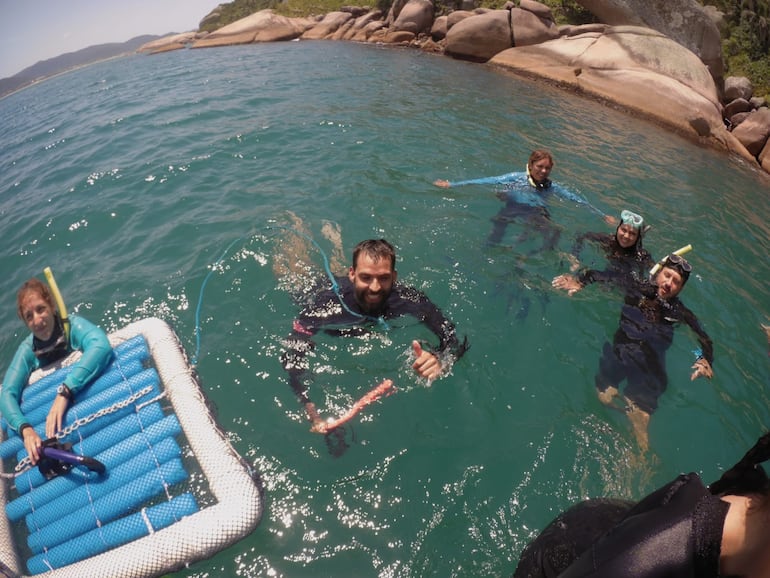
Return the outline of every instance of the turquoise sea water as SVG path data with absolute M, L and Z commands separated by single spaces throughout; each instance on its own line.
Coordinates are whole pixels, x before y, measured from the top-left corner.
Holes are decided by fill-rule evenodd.
M 102 63 L 51 79 L 0 101 L 0 296 L 0 364 L 7 364 L 25 331 L 15 314 L 15 292 L 24 280 L 51 265 L 70 308 L 110 330 L 151 315 L 170 321 L 197 362 L 201 380 L 232 443 L 262 473 L 267 507 L 262 523 L 250 537 L 178 576 L 388 576 L 510 576 L 522 547 L 560 510 L 583 497 L 606 495 L 637 498 L 683 471 L 699 471 L 708 482 L 737 460 L 770 422 L 770 357 L 760 323 L 769 319 L 770 184 L 765 176 L 734 160 L 607 107 L 475 65 L 417 52 L 343 43 L 292 42 L 131 57 Z M 549 281 L 568 267 L 558 253 L 521 257 L 525 250 L 482 246 L 500 204 L 490 186 L 438 189 L 431 184 L 436 178 L 463 179 L 523 170 L 529 150 L 549 147 L 558 159 L 552 177 L 612 215 L 627 207 L 640 211 L 653 226 L 645 245 L 657 256 L 691 242 L 694 273 L 682 296 L 715 342 L 715 378 L 689 382 L 695 338 L 681 327 L 668 356 L 669 387 L 650 425 L 652 456 L 640 463 L 626 418 L 601 406 L 592 386 L 601 346 L 616 330 L 621 296 L 595 286 L 571 298 L 552 292 Z M 366 410 L 348 430 L 349 450 L 339 459 L 329 455 L 321 437 L 310 432 L 277 358 L 296 311 L 287 289 L 273 274 L 273 256 L 290 242 L 288 210 L 300 217 L 325 253 L 332 247 L 320 232 L 326 220 L 339 225 L 346 254 L 362 238 L 385 236 L 398 247 L 400 279 L 425 291 L 468 337 L 472 348 L 447 377 L 429 386 L 414 377 L 408 365 L 409 342 L 431 336 L 414 323 L 361 339 L 318 338 L 312 396 L 325 415 L 337 415 L 382 378 L 392 378 L 400 391 Z M 563 228 L 560 249 L 568 251 L 577 232 L 608 229 L 591 211 L 557 200 L 551 215 Z M 196 313 L 199 304 L 200 345 L 196 340 Z M 602 263 L 587 250 L 585 263 Z

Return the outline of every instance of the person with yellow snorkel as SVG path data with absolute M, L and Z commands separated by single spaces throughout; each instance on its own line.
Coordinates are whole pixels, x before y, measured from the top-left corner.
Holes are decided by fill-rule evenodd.
M 530 238 L 533 232 L 540 233 L 543 237 L 543 245 L 541 250 L 553 250 L 558 243 L 561 231 L 551 220 L 548 208 L 549 197 L 555 194 L 565 199 L 587 207 L 603 218 L 609 224 L 616 224 L 615 218 L 602 212 L 589 203 L 586 199 L 551 181 L 549 177 L 554 165 L 553 155 L 546 149 L 536 149 L 530 155 L 525 172 L 513 172 L 497 176 L 452 182 L 441 179 L 435 181 L 434 185 L 444 188 L 450 188 L 472 184 L 486 184 L 503 185 L 502 190 L 498 191 L 498 198 L 505 202 L 505 206 L 492 218 L 493 228 L 487 239 L 487 245 L 497 245 L 501 243 L 508 224 L 517 220 L 525 222 L 528 226 L 526 230 L 520 234 L 515 244 L 519 244 Z
M 36 464 L 40 458 L 43 441 L 41 435 L 51 438 L 61 429 L 66 412 L 80 390 L 100 375 L 112 358 L 112 349 L 104 331 L 80 316 L 68 317 L 59 297 L 59 312 L 51 290 L 58 294 L 53 278 L 49 275 L 50 288 L 37 278 L 27 280 L 17 294 L 17 313 L 32 333 L 19 346 L 6 372 L 0 395 L 0 412 L 11 428 L 21 436 L 32 464 Z M 34 370 L 54 363 L 76 350 L 82 351 L 82 355 L 58 388 L 47 417 L 44 432 L 38 432 L 28 423 L 20 407 L 22 392 Z
M 689 250 L 689 246 L 668 255 L 653 268 L 648 279 L 640 282 L 629 276 L 625 278 L 625 302 L 622 308 L 619 325 L 612 342 L 604 345 L 595 382 L 599 398 L 605 405 L 612 405 L 619 394 L 620 383 L 626 379 L 623 395 L 625 402 L 625 411 L 631 422 L 638 445 L 643 453 L 649 449 L 648 426 L 651 414 L 657 409 L 659 398 L 667 388 L 668 380 L 665 361 L 666 353 L 672 343 L 676 326 L 684 323 L 695 333 L 700 345 L 700 351 L 692 369 L 691 380 L 701 377 L 711 378 L 713 374 L 713 343 L 693 312 L 684 305 L 678 297 L 693 270 L 690 263 L 679 254 Z M 566 285 L 561 287 L 557 287 L 573 292 Z

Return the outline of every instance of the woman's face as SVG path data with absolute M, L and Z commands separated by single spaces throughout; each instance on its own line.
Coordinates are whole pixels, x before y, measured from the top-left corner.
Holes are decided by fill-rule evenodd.
M 21 305 L 21 310 L 22 318 L 29 329 L 37 338 L 44 341 L 50 338 L 53 332 L 55 325 L 54 313 L 50 305 L 36 292 L 32 291 L 27 294 L 22 300 Z
M 639 234 L 639 230 L 633 227 L 632 225 L 624 223 L 620 225 L 617 231 L 616 237 L 619 244 L 623 249 L 632 247 L 637 241 Z
M 544 158 L 531 163 L 529 167 L 530 175 L 535 182 L 539 184 L 545 182 L 548 178 L 553 167 L 553 165 L 548 158 Z

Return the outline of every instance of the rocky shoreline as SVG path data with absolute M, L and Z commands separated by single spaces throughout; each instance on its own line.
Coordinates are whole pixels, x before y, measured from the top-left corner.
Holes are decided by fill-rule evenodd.
M 570 91 L 610 103 L 696 141 L 740 156 L 752 165 L 770 173 L 770 109 L 764 99 L 753 98 L 751 83 L 743 77 L 721 78 L 721 49 L 714 46 L 714 34 L 702 32 L 710 26 L 700 19 L 695 34 L 700 44 L 692 45 L 693 30 L 686 30 L 677 40 L 647 26 L 599 24 L 576 26 L 556 26 L 550 8 L 534 0 L 520 0 L 517 6 L 511 1 L 502 10 L 460 10 L 435 18 L 432 0 L 396 0 L 388 13 L 361 7 L 350 7 L 318 17 L 290 18 L 265 9 L 207 34 L 193 32 L 165 37 L 143 45 L 137 52 L 153 54 L 171 50 L 293 40 L 337 40 L 409 46 L 487 65 L 531 78 L 544 79 Z

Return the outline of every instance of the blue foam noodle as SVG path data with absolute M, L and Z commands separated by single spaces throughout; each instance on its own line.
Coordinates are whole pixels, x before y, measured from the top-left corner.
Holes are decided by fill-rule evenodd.
M 155 368 L 149 368 L 94 396 L 78 401 L 69 408 L 65 417 L 65 427 L 74 423 L 77 419 L 90 416 L 101 409 L 110 407 L 148 385 L 154 385 L 156 390 L 159 383 L 159 378 Z M 0 456 L 4 459 L 18 452 L 17 460 L 27 455 L 23 447 L 23 440 L 18 436 L 13 436 L 0 445 Z M 45 418 L 38 424 L 30 422 L 41 437 L 45 438 Z M 91 424 L 97 422 L 102 420 L 94 420 Z M 83 432 L 84 436 L 89 435 Z
M 90 503 L 88 507 L 81 509 L 61 518 L 28 536 L 27 542 L 33 553 L 37 554 L 58 545 L 120 517 L 128 511 L 139 507 L 155 496 L 162 495 L 167 487 L 181 482 L 187 478 L 187 474 L 180 459 L 172 459 L 161 467 L 133 480 L 122 487 Z
M 82 391 L 86 392 L 91 391 L 95 388 L 103 389 L 120 381 L 125 377 L 129 377 L 144 368 L 143 363 L 149 356 L 149 350 L 144 342 L 138 342 L 135 346 L 114 357 L 97 379 Z M 52 380 L 47 376 L 36 382 L 25 387 L 22 396 L 21 408 L 24 414 L 42 405 L 49 406 L 56 394 L 57 385 L 61 384 L 66 374 L 59 379 Z
M 150 507 L 145 510 L 110 523 L 82 535 L 71 541 L 52 548 L 45 553 L 34 556 L 27 561 L 27 567 L 30 574 L 39 574 L 54 568 L 60 568 L 76 562 L 102 553 L 143 537 L 167 527 L 187 516 L 195 514 L 198 510 L 198 506 L 192 494 L 185 493 L 166 502 Z
M 121 361 L 132 359 L 146 359 L 149 355 L 149 351 L 143 336 L 139 335 L 113 348 L 114 355 L 113 359 L 104 371 L 108 371 L 115 365 L 115 358 Z M 47 390 L 61 383 L 67 375 L 71 372 L 72 366 L 70 365 L 59 369 L 26 386 L 22 396 L 24 401 L 28 399 L 36 396 L 41 392 Z
M 73 445 L 74 453 L 94 457 L 108 468 L 114 467 L 134 457 L 165 437 L 174 437 L 181 431 L 177 418 L 171 415 L 164 418 L 159 404 L 155 403 L 142 409 L 141 418 L 137 418 L 136 413 L 131 413 L 78 444 Z M 16 481 L 17 490 L 21 496 L 29 492 L 47 487 L 63 476 L 47 481 L 37 468 L 32 468 L 17 476 Z M 84 470 L 80 469 L 66 475 L 78 478 L 84 483 Z M 43 502 L 36 494 L 32 505 L 40 506 Z M 85 442 L 98 436 L 94 443 L 86 444 Z M 10 516 L 6 507 L 6 513 Z
M 153 469 L 181 455 L 181 450 L 173 438 L 166 438 L 153 446 L 153 451 L 141 454 L 126 462 L 108 471 L 107 475 L 95 477 L 89 480 L 88 484 L 82 484 L 73 490 L 58 496 L 52 501 L 36 509 L 26 516 L 27 529 L 31 532 L 35 532 L 78 509 L 88 506 L 91 501 L 96 500 L 126 485 L 136 478 L 148 473 Z
M 90 384 L 75 397 L 75 403 L 79 403 L 82 399 L 92 397 L 142 372 L 144 368 L 141 360 L 129 360 L 128 362 L 122 363 L 120 369 L 115 368 L 102 374 L 102 376 Z M 26 405 L 22 403 L 21 409 L 29 423 L 36 424 L 44 422 L 57 393 L 55 386 L 33 398 L 37 405 Z
M 6 504 L 6 514 L 11 521 L 15 521 L 62 495 L 89 481 L 77 473 L 73 472 L 58 476 L 44 483 L 32 486 L 31 481 L 38 482 L 42 477 L 37 469 L 26 471 L 17 478 L 17 489 L 21 496 Z M 154 445 L 164 438 L 177 436 L 182 429 L 175 415 L 169 415 L 147 426 L 145 430 L 130 437 L 98 454 L 87 454 L 97 459 L 105 465 L 108 475 L 112 469 L 148 450 L 148 445 Z M 144 408 L 140 412 L 144 422 L 146 414 L 156 411 L 162 415 L 159 404 L 153 404 Z M 119 420 L 115 425 L 120 425 L 125 420 Z M 29 479 L 20 479 L 27 475 Z M 127 417 L 135 417 L 132 413 Z

